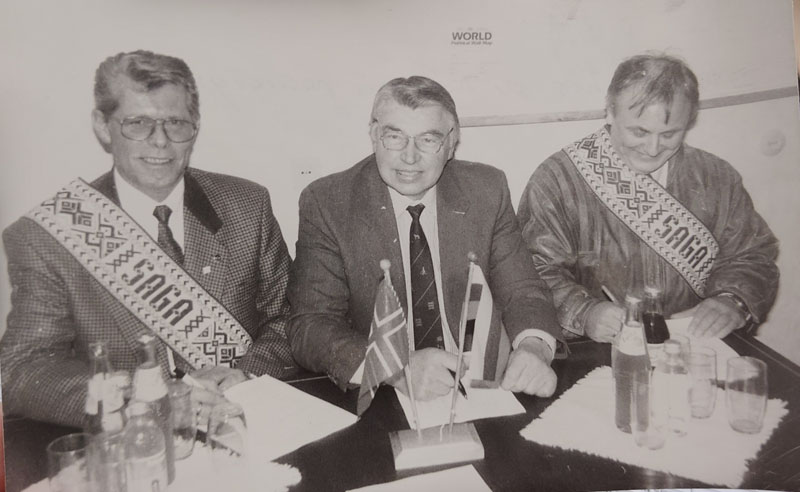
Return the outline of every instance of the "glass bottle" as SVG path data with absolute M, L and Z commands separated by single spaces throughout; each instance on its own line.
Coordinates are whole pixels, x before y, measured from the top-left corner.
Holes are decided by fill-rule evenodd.
M 84 428 L 85 432 L 94 435 L 98 434 L 103 431 L 102 418 L 107 409 L 103 400 L 106 382 L 110 377 L 112 371 L 105 344 L 104 342 L 95 342 L 89 344 L 89 353 L 91 372 L 90 380 L 88 381 L 87 396 L 85 403 L 85 409 Z
M 614 380 L 615 402 L 615 422 L 618 428 L 624 432 L 631 433 L 631 410 L 632 406 L 637 409 L 637 421 L 643 423 L 647 421 L 649 414 L 647 404 L 638 404 L 632 405 L 634 398 L 647 400 L 649 396 L 648 392 L 650 364 L 646 349 L 641 314 L 641 299 L 628 295 L 625 300 L 625 318 L 619 334 L 612 345 L 612 369 Z M 635 393 L 634 386 L 638 389 Z
M 155 420 L 163 432 L 166 445 L 166 453 L 169 484 L 173 482 L 175 475 L 175 469 L 173 425 L 171 406 L 166 383 L 162 375 L 161 368 L 156 359 L 156 348 L 157 340 L 155 336 L 147 334 L 139 338 L 140 350 L 140 358 L 141 362 L 134 373 L 133 386 L 133 401 L 143 402 L 148 404 Z
M 162 492 L 167 490 L 168 482 L 167 449 L 165 436 L 152 412 L 151 406 L 144 402 L 134 400 L 129 406 L 128 412 L 129 420 L 124 432 L 124 447 L 127 459 L 126 464 L 127 492 Z
M 656 367 L 659 361 L 664 358 L 663 343 L 671 337 L 663 313 L 663 308 L 662 291 L 656 287 L 646 287 L 645 292 L 644 311 L 642 315 L 647 346 L 650 359 L 651 367 Z
M 92 436 L 88 451 L 88 467 L 90 475 L 90 486 L 94 492 L 126 492 L 125 459 L 123 440 L 123 432 L 125 424 L 123 390 L 128 380 L 127 373 L 113 373 L 104 341 L 89 344 L 89 353 L 92 375 L 88 383 L 88 391 L 85 409 L 86 413 L 85 431 Z

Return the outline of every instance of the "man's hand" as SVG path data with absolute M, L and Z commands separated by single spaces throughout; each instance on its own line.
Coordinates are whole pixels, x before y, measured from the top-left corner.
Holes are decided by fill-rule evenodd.
M 674 314 L 672 318 L 678 318 L 694 316 L 688 328 L 688 333 L 693 336 L 700 337 L 714 337 L 723 338 L 734 330 L 742 327 L 745 323 L 745 317 L 734 301 L 725 297 L 711 297 L 704 300 L 689 310 Z
M 620 330 L 625 314 L 625 310 L 608 301 L 604 301 L 591 307 L 587 315 L 585 330 L 585 334 L 595 341 L 608 343 L 612 342 Z
M 457 356 L 440 349 L 428 348 L 414 351 L 410 355 L 409 366 L 413 384 L 414 397 L 419 401 L 430 400 L 448 394 L 452 389 L 455 382 L 451 373 L 455 373 L 457 362 Z M 387 382 L 408 396 L 408 391 L 404 375 L 401 371 L 398 376 Z M 466 364 L 462 363 L 462 373 L 459 378 L 463 376 L 466 371 Z
M 192 401 L 199 414 L 199 422 L 207 422 L 212 407 L 226 400 L 223 393 L 227 389 L 247 379 L 242 371 L 220 366 L 212 366 L 202 368 L 190 374 L 191 378 L 202 386 L 193 386 L 192 393 Z
M 555 373 L 550 366 L 553 355 L 551 349 L 544 341 L 537 337 L 525 337 L 510 355 L 509 362 L 501 386 L 504 389 L 515 392 L 522 392 L 541 397 L 549 397 L 555 392 L 557 378 Z

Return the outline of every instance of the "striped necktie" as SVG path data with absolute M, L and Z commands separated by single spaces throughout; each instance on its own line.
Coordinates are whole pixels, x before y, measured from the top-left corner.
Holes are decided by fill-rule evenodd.
M 437 290 L 436 286 L 430 249 L 419 219 L 424 208 L 423 204 L 406 207 L 412 218 L 412 223 L 410 229 L 410 257 L 411 261 L 410 270 L 415 350 L 431 347 L 444 348 L 443 337 Z
M 182 266 L 184 261 L 184 256 L 181 248 L 174 238 L 171 230 L 168 224 L 172 211 L 167 205 L 160 205 L 155 207 L 153 214 L 158 219 L 158 235 L 157 242 L 172 259 Z
M 168 224 L 172 211 L 167 205 L 160 205 L 155 207 L 153 214 L 158 219 L 158 235 L 157 242 L 166 253 L 177 263 L 183 266 L 184 260 L 184 255 L 180 246 L 175 239 Z M 192 369 L 177 353 L 173 352 L 175 367 L 174 375 L 181 378 Z M 171 349 L 165 345 L 165 349 L 171 352 Z

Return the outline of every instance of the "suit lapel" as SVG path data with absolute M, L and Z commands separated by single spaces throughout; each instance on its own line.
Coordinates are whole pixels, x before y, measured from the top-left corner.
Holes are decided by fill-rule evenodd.
M 439 235 L 439 250 L 443 283 L 442 289 L 448 325 L 455 340 L 458 340 L 458 328 L 463 300 L 465 295 L 469 261 L 467 256 L 470 251 L 474 251 L 474 233 L 470 216 L 470 203 L 459 183 L 453 168 L 458 165 L 458 161 L 451 161 L 446 167 L 437 185 L 437 215 Z
M 202 285 L 204 289 L 216 299 L 220 301 L 224 291 L 225 281 L 228 276 L 230 257 L 221 229 L 223 224 L 200 184 L 188 171 L 185 175 L 184 208 L 184 268 L 186 272 Z
M 98 178 L 89 185 L 100 192 L 117 205 L 120 206 L 120 203 L 116 186 L 114 180 L 113 171 L 109 171 Z
M 354 232 L 352 239 L 355 243 L 356 252 L 368 248 L 368 254 L 363 256 L 375 265 L 376 280 L 383 276 L 378 262 L 383 259 L 389 259 L 391 263 L 390 276 L 395 290 L 407 316 L 406 288 L 402 257 L 394 211 L 387 187 L 380 177 L 375 159 L 373 154 L 367 161 L 354 182 L 354 189 L 363 191 L 357 195 L 353 202 Z M 371 289 L 377 286 L 377 281 L 374 286 L 370 286 Z M 372 264 L 366 267 L 372 269 Z

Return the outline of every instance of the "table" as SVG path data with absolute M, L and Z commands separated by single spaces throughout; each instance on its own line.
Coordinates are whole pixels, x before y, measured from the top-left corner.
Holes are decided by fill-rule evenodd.
M 661 488 L 704 488 L 710 485 L 573 451 L 567 451 L 524 440 L 518 432 L 569 387 L 599 365 L 610 365 L 610 346 L 583 339 L 569 342 L 571 353 L 569 359 L 554 361 L 553 366 L 558 376 L 558 384 L 554 397 L 544 399 L 518 394 L 527 414 L 476 421 L 476 427 L 485 447 L 485 459 L 473 464 L 492 490 L 565 490 L 574 491 Z M 297 467 L 302 473 L 302 481 L 293 491 L 345 490 L 404 477 L 395 473 L 388 435 L 391 431 L 408 428 L 401 408 L 391 388 L 385 387 L 379 390 L 372 405 L 356 424 L 292 452 L 277 460 Z M 724 340 L 738 353 L 757 357 L 767 362 L 769 374 L 769 397 L 787 400 L 789 412 L 752 463 L 740 488 L 794 491 L 800 487 L 800 368 L 752 337 L 734 333 Z M 22 419 L 7 418 L 5 422 L 7 492 L 18 492 L 46 475 L 45 447 L 50 440 L 73 429 Z M 287 381 L 298 388 L 354 413 L 358 390 L 342 393 L 326 377 L 301 373 Z

